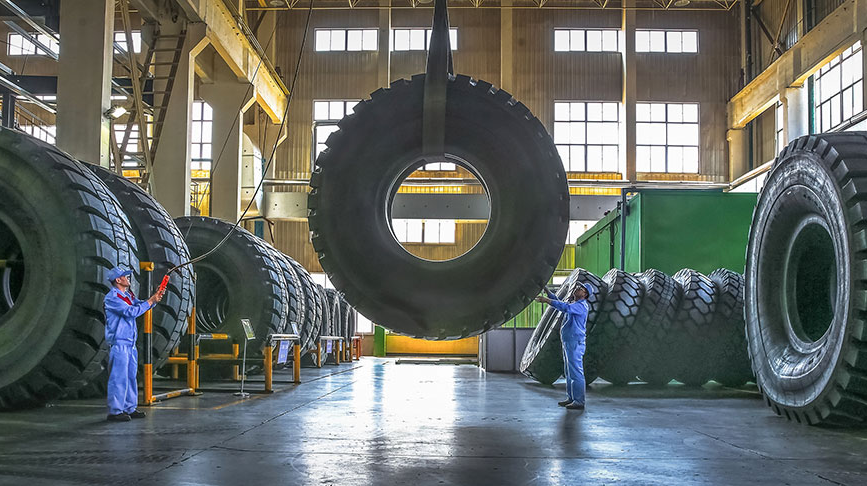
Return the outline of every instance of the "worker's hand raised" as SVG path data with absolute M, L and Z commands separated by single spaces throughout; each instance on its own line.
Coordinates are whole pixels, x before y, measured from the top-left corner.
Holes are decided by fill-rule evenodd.
M 537 296 L 535 299 L 535 301 L 539 302 L 546 303 L 550 300 L 545 297 L 541 296 Z

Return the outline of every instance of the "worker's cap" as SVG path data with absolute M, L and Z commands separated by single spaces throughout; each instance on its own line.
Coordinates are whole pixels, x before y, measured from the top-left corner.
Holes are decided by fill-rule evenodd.
M 128 276 L 132 275 L 132 270 L 122 267 L 114 267 L 107 273 L 107 278 L 109 282 L 114 282 L 118 278 L 124 276 Z
M 583 286 L 587 292 L 589 298 L 589 296 L 594 294 L 595 293 L 595 289 L 592 284 L 588 283 L 582 283 Z

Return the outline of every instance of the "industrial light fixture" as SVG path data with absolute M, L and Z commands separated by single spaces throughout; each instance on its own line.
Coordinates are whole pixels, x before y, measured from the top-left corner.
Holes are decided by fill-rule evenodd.
M 118 105 L 111 108 L 104 112 L 105 116 L 110 119 L 117 119 L 127 113 L 127 109 L 122 105 Z
M 690 0 L 677 0 L 674 4 L 675 7 L 684 7 L 690 4 Z

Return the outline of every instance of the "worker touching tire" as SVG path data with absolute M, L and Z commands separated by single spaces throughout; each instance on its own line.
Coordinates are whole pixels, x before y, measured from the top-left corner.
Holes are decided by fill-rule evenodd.
M 589 311 L 587 300 L 593 292 L 593 288 L 588 284 L 577 285 L 566 302 L 557 300 L 557 296 L 545 287 L 547 297 L 538 296 L 535 300 L 549 305 L 561 312 L 567 314 L 567 319 L 561 327 L 560 332 L 563 349 L 564 365 L 564 371 L 566 382 L 567 399 L 557 404 L 573 410 L 585 410 L 585 383 L 583 359 L 585 348 L 586 324 Z
M 104 300 L 106 319 L 105 338 L 110 347 L 109 356 L 109 376 L 107 389 L 108 421 L 129 421 L 133 418 L 143 418 L 146 414 L 137 410 L 138 392 L 136 379 L 137 369 L 137 354 L 136 343 L 137 335 L 136 318 L 153 308 L 163 297 L 165 289 L 159 290 L 146 300 L 137 300 L 131 291 L 129 277 L 132 273 L 129 269 L 114 267 L 107 275 L 112 288 L 106 295 Z

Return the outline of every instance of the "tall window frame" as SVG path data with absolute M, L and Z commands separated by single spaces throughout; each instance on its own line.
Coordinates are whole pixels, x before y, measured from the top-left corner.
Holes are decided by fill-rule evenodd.
M 565 170 L 569 172 L 588 172 L 611 173 L 620 172 L 620 103 L 607 101 L 554 101 L 554 123 L 553 138 Z
M 314 52 L 369 52 L 378 50 L 379 30 L 376 28 L 324 28 L 322 29 L 315 29 L 314 36 Z
M 636 106 L 636 167 L 638 172 L 665 173 L 700 173 L 700 105 L 696 102 L 638 102 Z
M 863 86 L 862 45 L 857 42 L 824 65 L 812 76 L 813 80 L 815 120 L 815 127 L 820 133 L 830 131 L 846 123 L 854 116 L 864 111 Z
M 429 51 L 432 33 L 432 28 L 410 27 L 397 27 L 390 30 L 389 48 L 390 52 L 423 51 Z M 458 28 L 451 27 L 449 33 L 450 43 L 450 47 L 452 51 L 458 50 Z
M 697 30 L 646 29 L 637 29 L 635 32 L 636 46 L 636 53 L 658 53 L 681 54 L 697 54 L 699 51 L 699 36 Z
M 326 149 L 325 143 L 329 135 L 338 130 L 338 122 L 345 116 L 354 112 L 354 107 L 362 100 L 354 99 L 336 99 L 328 100 L 318 99 L 313 101 L 313 126 L 312 159 L 314 164 L 320 153 Z
M 620 29 L 614 29 L 594 28 L 586 29 L 554 28 L 554 52 L 620 52 Z
M 207 102 L 199 100 L 195 100 L 192 107 L 191 138 L 191 170 L 210 170 L 213 162 L 213 109 Z

